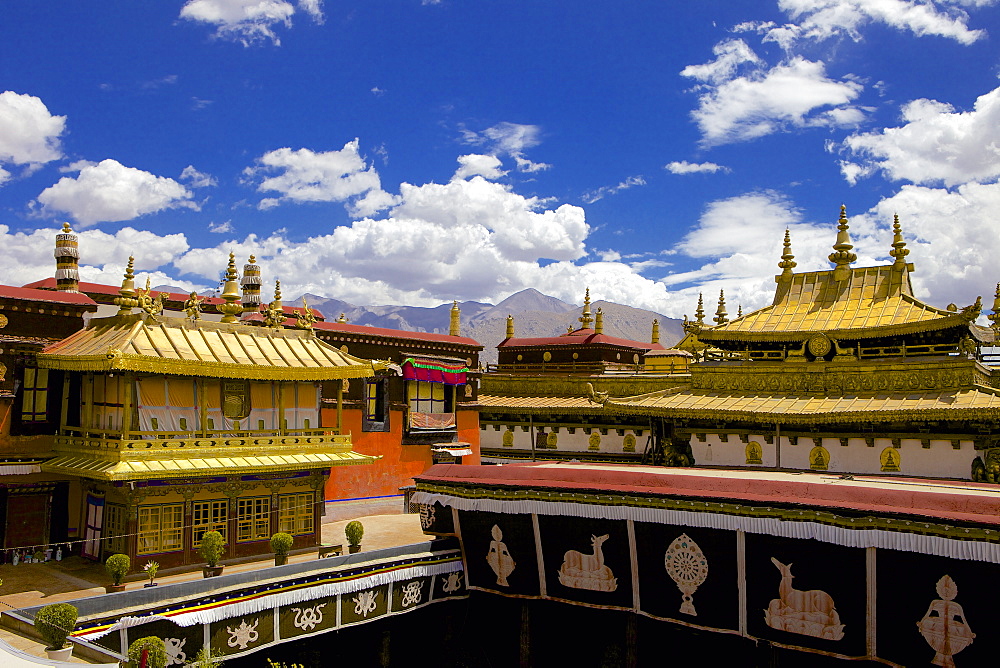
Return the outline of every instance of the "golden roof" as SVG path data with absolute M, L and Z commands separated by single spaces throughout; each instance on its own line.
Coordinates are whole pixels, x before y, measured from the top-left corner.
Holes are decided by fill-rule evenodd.
M 1000 391 L 990 388 L 974 388 L 913 392 L 844 394 L 838 396 L 796 395 L 777 393 L 734 394 L 681 388 L 660 391 L 639 396 L 607 400 L 605 407 L 613 412 L 668 416 L 676 418 L 716 418 L 720 420 L 748 420 L 756 422 L 804 423 L 809 424 L 861 421 L 889 421 L 912 418 L 917 412 L 922 420 L 1000 417 Z
M 163 374 L 243 379 L 311 381 L 374 376 L 376 363 L 351 356 L 316 338 L 311 331 L 266 328 L 233 323 L 228 324 L 198 320 L 156 317 L 141 313 L 92 320 L 87 328 L 45 348 L 38 356 L 38 367 L 76 371 L 136 371 Z
M 601 404 L 591 401 L 586 397 L 566 397 L 552 396 L 520 397 L 489 395 L 480 394 L 477 402 L 481 411 L 487 411 L 497 409 L 515 410 L 528 413 L 564 410 L 578 411 L 582 409 L 593 409 L 597 411 L 601 411 Z
M 979 314 L 978 310 L 947 311 L 924 304 L 912 295 L 908 272 L 891 266 L 850 268 L 846 280 L 836 281 L 832 270 L 792 274 L 779 284 L 773 304 L 716 327 L 702 329 L 697 333 L 700 341 L 769 339 L 774 340 L 800 340 L 803 333 L 820 332 L 854 338 L 870 338 L 963 326 L 969 326 L 979 338 L 992 338 L 986 329 L 971 324 Z
M 96 457 L 77 455 L 59 456 L 42 464 L 42 470 L 49 473 L 78 476 L 99 480 L 134 480 L 166 478 L 179 476 L 226 475 L 286 471 L 347 465 L 367 464 L 378 458 L 364 455 L 351 451 L 341 452 L 320 452 L 205 458 L 156 459 L 112 461 Z

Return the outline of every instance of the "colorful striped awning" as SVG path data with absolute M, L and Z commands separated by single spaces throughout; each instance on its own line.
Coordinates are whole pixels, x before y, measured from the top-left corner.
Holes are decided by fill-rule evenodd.
M 441 383 L 449 385 L 462 385 L 466 383 L 466 374 L 470 369 L 462 362 L 449 362 L 427 358 L 410 357 L 405 359 L 402 365 L 403 379 Z

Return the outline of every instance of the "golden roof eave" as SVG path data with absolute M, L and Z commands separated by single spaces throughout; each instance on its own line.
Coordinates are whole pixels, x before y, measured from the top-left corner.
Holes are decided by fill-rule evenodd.
M 955 328 L 967 327 L 971 335 L 978 340 L 986 342 L 992 341 L 992 338 L 985 336 L 981 330 L 987 329 L 969 324 L 969 320 L 956 313 L 936 320 L 896 324 L 876 327 L 819 329 L 813 330 L 808 329 L 787 331 L 746 331 L 719 329 L 703 329 L 697 335 L 700 342 L 713 341 L 754 341 L 799 342 L 804 341 L 810 336 L 820 331 L 835 339 L 867 339 L 914 334 L 922 332 L 937 331 Z

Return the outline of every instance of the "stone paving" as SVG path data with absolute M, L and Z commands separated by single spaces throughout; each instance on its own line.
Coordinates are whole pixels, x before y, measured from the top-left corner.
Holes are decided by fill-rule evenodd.
M 104 594 L 104 586 L 111 582 L 102 565 L 74 556 L 58 562 L 53 561 L 41 564 L 0 565 L 0 611 L 46 604 Z M 371 550 L 423 542 L 429 538 L 421 531 L 419 516 L 412 514 L 358 516 L 365 528 L 361 550 Z M 33 639 L 24 638 L 0 627 L 0 637 L 16 648 L 39 657 L 45 657 L 43 644 Z M 162 571 L 156 578 L 157 583 L 170 583 L 203 578 L 200 565 Z M 343 519 L 322 523 L 323 544 L 345 544 L 344 528 L 350 519 Z M 226 564 L 226 573 L 251 571 L 273 565 L 273 555 L 264 555 L 257 560 Z M 314 548 L 306 552 L 289 556 L 289 564 L 316 559 L 318 554 Z M 126 578 L 128 588 L 141 587 L 145 580 L 138 574 Z M 85 660 L 73 658 L 74 663 L 89 663 Z

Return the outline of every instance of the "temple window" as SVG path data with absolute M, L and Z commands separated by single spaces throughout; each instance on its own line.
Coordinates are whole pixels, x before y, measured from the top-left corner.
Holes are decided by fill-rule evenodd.
M 182 549 L 183 514 L 183 504 L 139 506 L 138 511 L 139 536 L 137 554 L 141 555 L 173 551 Z
M 115 553 L 127 553 L 127 541 L 126 506 L 109 503 L 105 505 L 104 519 L 106 536 L 104 548 L 106 554 Z
M 376 379 L 365 382 L 365 411 L 363 423 L 363 431 L 374 432 L 389 430 L 388 407 L 387 379 Z
M 25 368 L 23 390 L 21 418 L 23 422 L 47 422 L 48 377 L 48 369 Z
M 314 495 L 311 493 L 287 494 L 279 496 L 278 525 L 279 531 L 295 535 L 314 533 Z
M 410 410 L 422 413 L 454 413 L 454 388 L 440 383 L 417 381 L 408 381 L 408 397 Z
M 199 548 L 202 537 L 207 531 L 218 531 L 226 540 L 228 519 L 227 500 L 220 500 L 202 501 L 193 503 L 193 521 L 192 548 Z
M 270 537 L 270 497 L 255 497 L 238 499 L 237 540 L 243 542 L 266 539 Z

